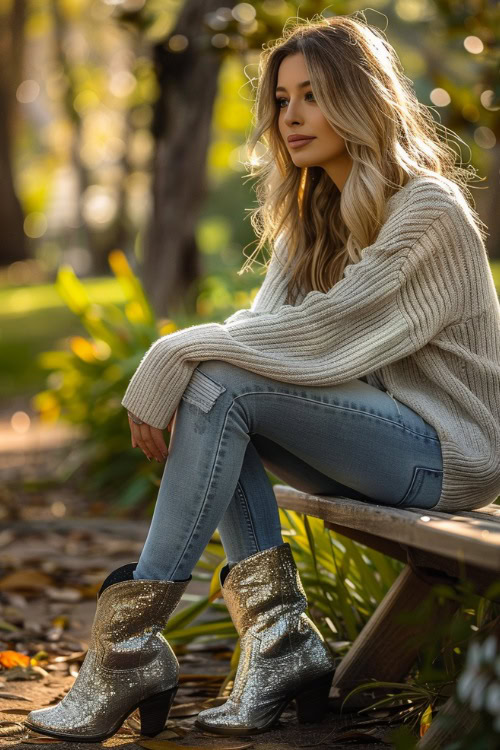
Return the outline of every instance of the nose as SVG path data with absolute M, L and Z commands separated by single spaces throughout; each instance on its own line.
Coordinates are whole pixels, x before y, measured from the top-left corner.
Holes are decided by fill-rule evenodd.
M 287 126 L 291 126 L 296 124 L 300 124 L 303 122 L 303 118 L 300 112 L 298 104 L 292 104 L 289 100 L 284 118 L 284 121 Z

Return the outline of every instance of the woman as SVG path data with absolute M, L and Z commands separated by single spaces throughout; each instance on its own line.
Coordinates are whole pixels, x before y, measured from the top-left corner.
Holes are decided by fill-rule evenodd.
M 178 663 L 168 643 L 158 634 L 177 605 L 212 534 L 218 528 L 228 560 L 220 575 L 221 589 L 241 641 L 241 655 L 232 693 L 223 705 L 201 711 L 195 725 L 215 734 L 251 734 L 269 729 L 294 697 L 299 721 L 319 720 L 325 712 L 335 663 L 321 635 L 305 613 L 307 602 L 289 545 L 282 541 L 278 508 L 265 468 L 296 488 L 315 494 L 340 495 L 382 505 L 451 511 L 478 508 L 494 500 L 500 492 L 500 313 L 479 219 L 462 194 L 470 171 L 455 166 L 455 152 L 436 134 L 436 123 L 416 98 L 395 53 L 380 31 L 355 15 L 298 23 L 262 53 L 252 148 L 263 139 L 268 155 L 252 167 L 258 182 L 259 206 L 252 219 L 262 245 L 269 239 L 274 249 L 266 276 L 250 310 L 240 310 L 223 322 L 193 326 L 160 338 L 147 350 L 121 401 L 128 411 L 133 445 L 160 461 L 167 456 L 162 430 L 177 419 L 149 533 L 139 560 L 110 573 L 100 590 L 90 649 L 73 687 L 57 706 L 30 712 L 26 724 L 39 732 L 66 739 L 102 740 L 114 733 L 134 708 L 141 708 L 142 734 L 153 734 L 163 728 L 178 681 Z

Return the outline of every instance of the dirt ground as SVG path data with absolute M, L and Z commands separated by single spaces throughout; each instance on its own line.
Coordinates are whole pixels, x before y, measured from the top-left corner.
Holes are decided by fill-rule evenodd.
M 0 653 L 9 651 L 32 656 L 43 649 L 50 655 L 44 667 L 0 666 L 0 749 L 21 745 L 52 745 L 55 750 L 83 750 L 94 747 L 159 748 L 198 748 L 278 750 L 313 748 L 317 750 L 357 748 L 361 750 L 391 744 L 388 740 L 390 712 L 338 716 L 331 711 L 320 724 L 298 725 L 293 701 L 285 710 L 275 728 L 263 734 L 228 738 L 201 732 L 194 727 L 194 720 L 202 707 L 221 700 L 216 694 L 227 671 L 235 640 L 216 640 L 191 644 L 179 653 L 181 676 L 180 685 L 164 731 L 151 743 L 150 738 L 141 738 L 137 710 L 126 720 L 117 734 L 102 743 L 61 742 L 26 730 L 21 723 L 30 710 L 54 704 L 70 689 L 87 649 L 95 610 L 96 594 L 103 580 L 112 569 L 138 559 L 150 522 L 84 517 L 85 500 L 74 487 L 65 487 L 45 493 L 28 492 L 18 483 L 24 478 L 45 477 L 70 448 L 74 435 L 61 428 L 45 428 L 33 421 L 28 433 L 21 435 L 13 433 L 10 420 L 13 408 L 0 408 L 0 471 L 4 479 L 0 492 Z M 177 612 L 208 591 L 209 582 L 192 580 L 179 606 Z M 221 613 L 207 611 L 204 621 Z

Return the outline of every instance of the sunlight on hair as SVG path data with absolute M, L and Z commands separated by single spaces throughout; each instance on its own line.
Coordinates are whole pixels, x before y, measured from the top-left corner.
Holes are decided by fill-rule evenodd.
M 441 124 L 439 108 L 451 105 L 451 95 L 442 88 L 434 88 L 430 96 L 432 107 L 420 102 L 396 52 L 383 30 L 367 22 L 364 10 L 348 15 L 314 16 L 310 21 L 294 16 L 285 21 L 281 37 L 265 43 L 258 59 L 258 76 L 252 63 L 244 70 L 254 97 L 252 109 L 254 128 L 247 140 L 246 180 L 251 179 L 257 196 L 257 207 L 249 209 L 250 220 L 258 239 L 255 248 L 237 274 L 244 274 L 267 243 L 271 253 L 276 252 L 278 236 L 287 236 L 284 272 L 289 272 L 288 303 L 296 304 L 298 291 L 327 291 L 342 278 L 347 265 L 359 262 L 362 250 L 375 241 L 385 221 L 387 201 L 412 178 L 421 176 L 439 180 L 456 194 L 460 192 L 479 233 L 485 238 L 488 229 L 474 209 L 468 183 L 482 180 L 472 165 L 463 162 L 460 143 L 470 149 L 458 134 Z M 293 160 L 282 133 L 288 129 L 281 126 L 283 109 L 276 99 L 276 89 L 281 62 L 292 55 L 302 55 L 312 90 L 311 121 L 322 127 L 323 138 L 314 150 L 293 151 L 298 154 Z M 334 140 L 343 142 L 350 161 L 342 154 L 343 161 L 351 167 L 340 188 L 320 163 L 306 155 L 328 151 L 325 120 Z M 495 142 L 492 129 L 476 128 L 474 139 L 481 148 L 492 148 Z M 467 37 L 464 43 L 469 52 L 476 52 L 475 37 Z

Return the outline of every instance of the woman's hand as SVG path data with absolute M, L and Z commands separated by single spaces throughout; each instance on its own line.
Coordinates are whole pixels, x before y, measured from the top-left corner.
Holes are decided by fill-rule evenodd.
M 159 462 L 167 458 L 168 452 L 163 436 L 163 431 L 146 423 L 136 424 L 131 418 L 129 413 L 128 416 L 131 433 L 132 448 L 139 447 L 151 461 L 152 456 Z M 175 419 L 176 411 L 167 427 L 170 432 L 172 425 Z

